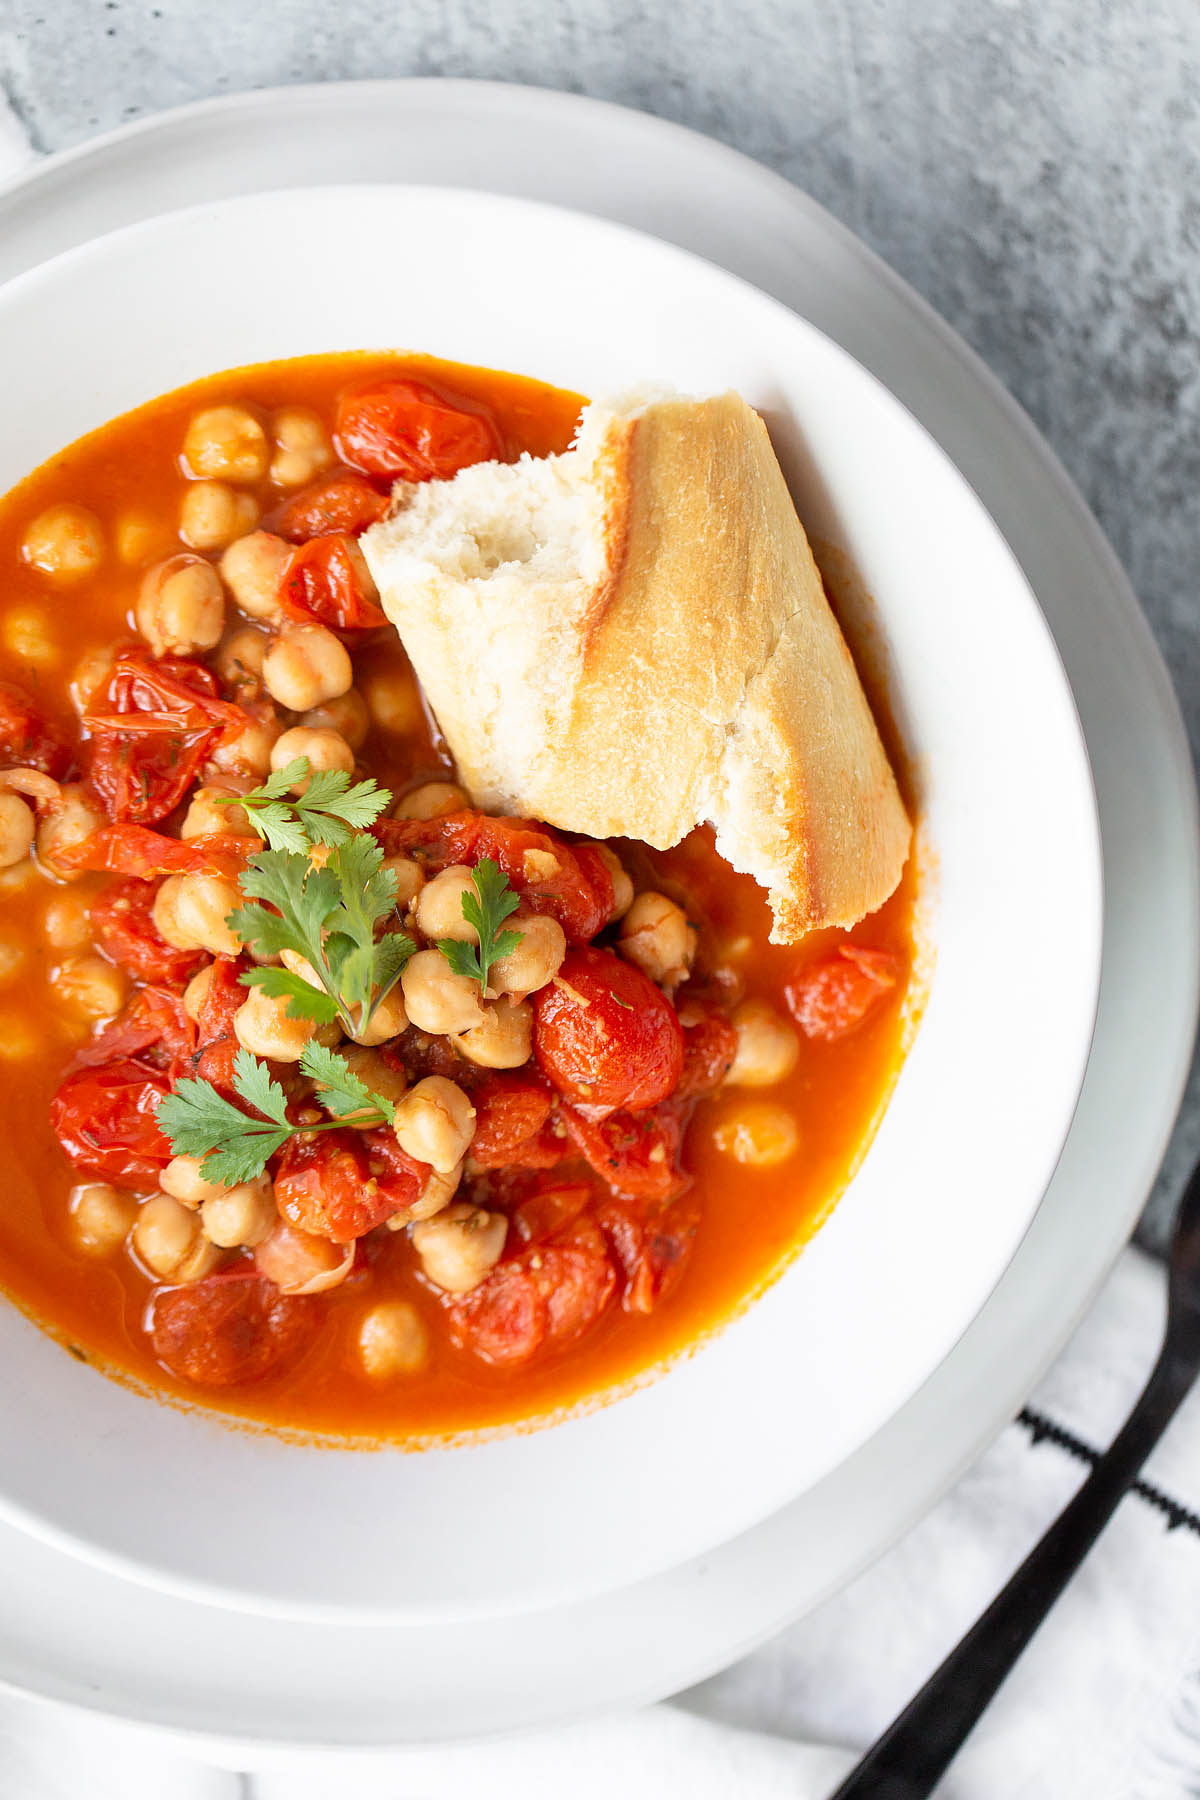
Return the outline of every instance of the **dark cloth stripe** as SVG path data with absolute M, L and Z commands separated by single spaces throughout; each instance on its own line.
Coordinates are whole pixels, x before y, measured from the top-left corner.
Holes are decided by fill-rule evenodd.
M 1101 1452 L 1037 1410 L 1025 1407 L 1019 1415 L 1019 1422 L 1029 1431 L 1033 1445 L 1049 1442 L 1085 1464 L 1093 1466 L 1099 1461 Z M 1140 1479 L 1134 1483 L 1131 1491 L 1166 1517 L 1168 1531 L 1182 1528 L 1200 1536 L 1200 1516 L 1164 1492 L 1153 1483 Z

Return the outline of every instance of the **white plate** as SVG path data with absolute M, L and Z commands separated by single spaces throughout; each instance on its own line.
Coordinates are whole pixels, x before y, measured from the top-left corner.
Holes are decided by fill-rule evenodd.
M 1196 834 L 1190 765 L 1170 689 L 1144 623 L 1094 523 L 1035 433 L 955 337 L 867 253 L 800 194 L 720 147 L 640 116 L 559 96 L 454 83 L 373 85 L 254 95 L 150 123 L 41 171 L 0 201 L 0 245 L 11 269 L 92 230 L 209 193 L 361 172 L 461 181 L 486 168 L 489 185 L 592 204 L 730 261 L 846 342 L 939 433 L 999 519 L 1043 597 L 1075 686 L 1098 780 L 1109 897 L 1099 1031 L 1074 1131 L 1036 1222 L 992 1301 L 935 1377 L 883 1432 L 819 1487 L 754 1531 L 686 1568 L 599 1600 L 503 1624 L 411 1629 L 310 1628 L 240 1617 L 134 1588 L 3 1530 L 0 1563 L 7 1602 L 0 1628 L 0 1673 L 14 1686 L 189 1730 L 288 1742 L 387 1743 L 511 1728 L 665 1693 L 718 1667 L 836 1588 L 905 1529 L 1011 1414 L 1080 1315 L 1132 1224 L 1162 1151 L 1186 1068 L 1196 999 Z

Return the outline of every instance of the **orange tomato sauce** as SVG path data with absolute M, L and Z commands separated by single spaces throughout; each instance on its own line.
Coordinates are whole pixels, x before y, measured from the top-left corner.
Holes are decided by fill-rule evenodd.
M 47 1122 L 50 1100 L 88 1029 L 55 992 L 55 971 L 65 955 L 46 942 L 46 912 L 66 895 L 96 895 L 110 878 L 91 874 L 64 886 L 28 863 L 0 873 L 0 1139 L 7 1149 L 0 1193 L 0 1286 L 77 1356 L 169 1395 L 269 1425 L 344 1436 L 417 1440 L 544 1416 L 618 1387 L 698 1341 L 767 1284 L 818 1226 L 852 1175 L 890 1093 L 907 1039 L 913 1004 L 904 979 L 850 1034 L 833 1043 L 803 1037 L 793 1073 L 769 1091 L 730 1087 L 698 1103 L 684 1152 L 703 1210 L 693 1252 L 679 1284 L 646 1316 L 610 1306 L 586 1336 L 523 1367 L 491 1368 L 446 1342 L 437 1297 L 416 1273 L 403 1233 L 388 1234 L 368 1277 L 376 1297 L 404 1297 L 423 1315 L 436 1348 L 431 1365 L 419 1375 L 372 1382 L 358 1364 L 353 1335 L 369 1297 L 357 1281 L 322 1296 L 325 1318 L 319 1337 L 296 1368 L 246 1387 L 203 1393 L 161 1368 L 140 1326 L 153 1285 L 125 1251 L 97 1260 L 72 1241 L 67 1194 L 80 1177 L 70 1166 Z M 380 373 L 414 375 L 487 403 L 512 449 L 542 454 L 567 448 L 581 399 L 523 378 L 398 355 L 363 354 L 311 357 L 224 373 L 154 401 L 70 446 L 0 500 L 0 678 L 28 687 L 48 718 L 78 732 L 68 684 L 86 655 L 130 636 L 132 604 L 145 567 L 184 548 L 176 532 L 187 481 L 178 461 L 187 422 L 199 407 L 230 403 L 269 411 L 284 404 L 312 408 L 330 425 L 338 393 Z M 782 1009 L 783 985 L 846 934 L 818 933 L 797 948 L 770 947 L 766 897 L 719 860 L 704 829 L 667 854 L 616 844 L 638 886 L 654 885 L 679 899 L 700 929 L 700 963 L 734 968 L 745 992 Z M 108 548 L 102 569 L 75 586 L 56 588 L 20 558 L 22 535 L 36 514 L 63 501 L 85 505 L 101 520 Z M 359 760 L 382 784 L 397 788 L 451 773 L 449 759 L 427 714 L 416 704 L 405 730 L 373 726 Z M 747 1168 L 719 1147 L 720 1128 L 763 1100 L 790 1108 L 798 1128 L 798 1149 L 777 1168 Z M 895 896 L 849 935 L 851 942 L 892 953 L 912 972 L 916 877 L 911 864 Z M 372 675 L 411 676 L 399 642 L 379 632 L 355 658 L 356 686 L 369 689 Z M 262 485 L 263 511 L 279 500 Z

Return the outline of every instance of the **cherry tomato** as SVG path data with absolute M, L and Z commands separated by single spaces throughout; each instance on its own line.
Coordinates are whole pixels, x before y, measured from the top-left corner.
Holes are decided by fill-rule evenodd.
M 279 589 L 282 606 L 294 619 L 315 620 L 335 630 L 367 629 L 387 625 L 387 617 L 368 595 L 365 566 L 353 538 L 343 534 L 317 537 L 294 548 L 284 569 Z
M 622 1109 L 636 1111 L 655 1105 L 674 1091 L 682 1073 L 684 1057 L 683 1033 L 672 1004 L 641 971 L 608 950 L 589 948 L 569 952 L 555 981 L 534 995 L 534 1056 L 551 1083 L 570 1100 L 588 1105 L 599 1116 Z
M 67 1156 L 82 1172 L 93 1177 L 135 1187 L 157 1187 L 159 1174 L 173 1154 L 168 1141 L 156 1124 L 155 1113 L 169 1086 L 165 1076 L 149 1074 L 143 1064 L 132 1059 L 77 1070 L 61 1084 L 51 1104 L 51 1124 Z
M 683 1272 L 692 1250 L 699 1221 L 699 1203 L 694 1197 L 663 1207 L 644 1208 L 635 1203 L 614 1200 L 600 1210 L 600 1222 L 624 1275 L 622 1306 L 628 1312 L 648 1313 L 673 1289 Z
M 98 829 L 79 845 L 56 854 L 61 865 L 76 870 L 104 871 L 146 879 L 173 873 L 194 873 L 236 876 L 242 873 L 251 858 L 262 846 L 258 838 L 240 838 L 225 834 L 205 835 L 186 841 L 176 840 L 141 825 L 120 824 Z
M 272 1283 L 249 1271 L 236 1269 L 211 1275 L 191 1285 L 157 1290 L 148 1310 L 147 1325 L 156 1356 L 172 1374 L 202 1386 L 220 1387 L 257 1379 L 299 1359 L 321 1320 L 321 1308 L 312 1298 L 282 1295 Z
M 377 1184 L 382 1201 L 386 1199 L 390 1215 L 408 1209 L 416 1203 L 432 1172 L 431 1165 L 410 1156 L 399 1144 L 390 1128 L 378 1128 L 360 1134 L 367 1151 L 371 1180 Z
M 349 1129 L 318 1134 L 306 1142 L 294 1137 L 284 1149 L 274 1181 L 275 1195 L 280 1214 L 291 1224 L 312 1235 L 345 1243 L 376 1227 L 396 1210 L 395 1201 L 380 1182 L 371 1176 L 367 1153 L 360 1134 Z
M 665 1201 L 687 1190 L 692 1178 L 679 1166 L 685 1126 L 685 1109 L 673 1099 L 647 1112 L 615 1112 L 602 1121 L 586 1120 L 568 1106 L 562 1110 L 561 1119 L 571 1142 L 615 1194 Z
M 168 945 L 155 928 L 152 913 L 157 888 L 155 883 L 134 878 L 116 882 L 104 891 L 91 905 L 91 920 L 100 948 L 111 961 L 129 970 L 139 981 L 165 984 L 184 983 L 204 962 L 204 951 L 181 950 Z
M 832 1042 L 856 1028 L 882 998 L 897 985 L 902 971 L 899 959 L 889 953 L 843 943 L 830 955 L 810 965 L 783 989 L 787 1004 L 800 1029 L 809 1037 Z
M 678 1097 L 697 1097 L 715 1091 L 725 1078 L 736 1054 L 737 1034 L 731 1022 L 716 1010 L 676 1000 L 684 1035 L 684 1068 L 677 1090 Z
M 61 734 L 40 715 L 32 698 L 16 684 L 0 682 L 0 768 L 35 768 L 58 780 L 64 779 L 72 760 L 70 749 Z
M 512 1208 L 510 1214 L 511 1230 L 522 1244 L 538 1243 L 557 1234 L 579 1217 L 598 1193 L 595 1183 L 588 1180 L 568 1180 L 547 1176 L 535 1177 L 538 1185 L 531 1187 Z
M 552 1101 L 551 1093 L 535 1075 L 519 1074 L 493 1075 L 478 1084 L 471 1084 L 471 1097 L 476 1110 L 475 1131 L 471 1146 L 472 1159 L 481 1167 L 530 1166 L 524 1159 L 528 1153 L 539 1154 L 539 1140 L 550 1116 Z
M 485 410 L 475 402 L 452 402 L 426 384 L 401 378 L 381 381 L 344 397 L 339 405 L 334 439 L 343 461 L 371 476 L 414 481 L 448 478 L 470 464 L 502 457 L 504 448 L 497 428 Z
M 617 1278 L 597 1225 L 584 1216 L 551 1238 L 501 1261 L 476 1288 L 447 1305 L 450 1334 L 456 1345 L 492 1365 L 525 1362 L 541 1349 L 576 1339 L 594 1324 L 614 1296 Z
M 201 664 L 176 657 L 156 662 L 136 647 L 119 652 L 103 693 L 95 696 L 82 721 L 88 735 L 87 778 L 114 823 L 152 825 L 172 811 L 192 784 L 202 763 L 225 733 L 245 724 L 242 710 L 218 698 L 216 678 Z
M 247 990 L 239 977 L 252 966 L 249 959 L 219 956 L 214 959 L 197 1021 L 197 1049 L 189 1072 L 196 1078 L 209 1081 L 219 1088 L 232 1090 L 235 1058 L 240 1047 L 234 1028 L 234 1018 L 247 997 Z
M 469 810 L 430 820 L 383 819 L 372 829 L 387 851 L 422 850 L 431 869 L 462 863 L 471 865 L 488 856 L 496 862 L 527 909 L 557 918 L 571 944 L 586 943 L 610 921 L 613 907 L 613 882 L 597 850 L 588 844 L 569 845 L 549 828 L 527 820 L 491 817 Z
M 173 1076 L 189 1062 L 195 1049 L 195 1026 L 184 1010 L 179 993 L 149 985 L 137 992 L 118 1016 L 94 1035 L 76 1055 L 72 1068 L 97 1067 L 117 1060 L 136 1059 L 148 1073 L 166 1072 Z
M 388 496 L 381 493 L 359 474 L 341 468 L 322 476 L 291 498 L 276 512 L 269 528 L 292 543 L 301 543 L 333 533 L 357 534 L 383 517 L 391 503 Z

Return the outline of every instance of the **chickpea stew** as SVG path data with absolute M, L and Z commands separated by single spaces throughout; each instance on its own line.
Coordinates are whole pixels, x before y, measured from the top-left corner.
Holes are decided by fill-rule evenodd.
M 460 786 L 355 541 L 386 509 L 392 481 L 444 478 L 472 461 L 565 449 L 582 401 L 523 378 L 393 355 L 337 354 L 240 369 L 166 396 L 78 441 L 0 501 L 0 1111 L 11 1152 L 0 1208 L 0 1285 L 79 1356 L 170 1394 L 280 1427 L 409 1440 L 541 1416 L 618 1385 L 693 1343 L 766 1283 L 827 1214 L 868 1142 L 902 1060 L 913 957 L 914 876 L 854 931 L 818 933 L 791 949 L 769 945 L 766 897 L 721 862 L 705 829 L 670 851 L 577 841 L 538 822 L 482 815 Z

